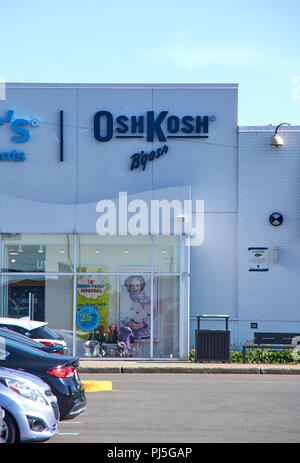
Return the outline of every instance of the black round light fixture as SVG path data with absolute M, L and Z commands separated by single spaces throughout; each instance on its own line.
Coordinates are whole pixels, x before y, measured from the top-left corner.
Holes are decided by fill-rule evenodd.
M 279 213 L 275 212 L 271 214 L 269 218 L 270 224 L 274 226 L 280 226 L 283 222 L 283 216 Z

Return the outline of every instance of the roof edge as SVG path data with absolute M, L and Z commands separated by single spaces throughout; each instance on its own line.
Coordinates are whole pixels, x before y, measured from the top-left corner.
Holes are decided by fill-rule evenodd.
M 210 89 L 226 88 L 237 89 L 240 85 L 237 83 L 57 83 L 35 82 L 6 82 L 5 84 L 7 88 L 17 88 L 15 87 L 24 88 L 92 88 L 165 88 L 163 89 L 172 88 L 187 88 Z

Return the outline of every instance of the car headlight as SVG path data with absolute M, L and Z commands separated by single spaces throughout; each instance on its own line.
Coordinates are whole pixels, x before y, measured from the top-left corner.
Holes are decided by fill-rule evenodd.
M 45 404 L 46 403 L 47 405 L 47 402 L 39 391 L 30 387 L 25 383 L 21 381 L 13 379 L 7 378 L 2 378 L 4 377 L 0 378 L 0 382 L 21 396 L 30 400 L 31 400 Z

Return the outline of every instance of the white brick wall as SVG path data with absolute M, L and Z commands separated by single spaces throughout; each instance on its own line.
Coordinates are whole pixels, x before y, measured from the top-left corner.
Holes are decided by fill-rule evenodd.
M 239 131 L 238 195 L 238 311 L 239 327 L 236 342 L 244 342 L 253 337 L 253 332 L 250 328 L 250 322 L 258 322 L 258 331 L 285 331 L 300 332 L 300 127 L 281 127 L 279 134 L 284 138 L 285 146 L 278 148 L 270 147 L 270 141 L 275 131 L 275 127 L 246 128 L 242 126 Z M 248 272 L 248 247 L 257 247 L 270 248 L 269 272 Z M 280 212 L 285 220 L 281 226 L 275 227 L 269 223 L 269 217 L 272 212 Z M 272 247 L 278 247 L 278 264 L 272 262 Z

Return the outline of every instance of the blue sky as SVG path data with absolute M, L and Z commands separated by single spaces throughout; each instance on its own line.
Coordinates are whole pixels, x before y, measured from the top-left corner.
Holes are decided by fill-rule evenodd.
M 300 125 L 300 4 L 299 0 L 212 0 L 185 0 L 126 0 L 53 0 L 49 2 L 37 0 L 10 2 L 0 0 L 0 12 L 2 45 L 0 51 L 0 76 L 9 82 L 178 83 L 239 83 L 239 125 L 261 125 L 288 122 L 294 125 Z

